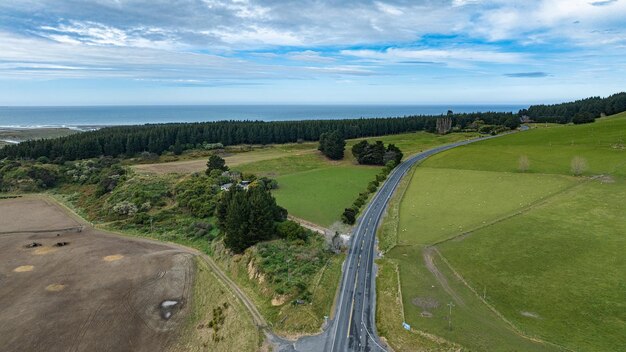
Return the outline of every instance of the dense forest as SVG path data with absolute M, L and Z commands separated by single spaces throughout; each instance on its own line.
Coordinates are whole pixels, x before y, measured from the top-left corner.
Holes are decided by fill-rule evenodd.
M 626 111 L 626 93 L 622 92 L 605 98 L 597 97 L 592 97 L 571 102 L 549 105 L 535 105 L 531 106 L 526 110 L 521 110 L 519 115 L 525 115 L 538 122 L 567 123 L 585 123 L 592 122 L 603 114 L 610 115 Z
M 227 121 L 196 123 L 153 124 L 138 126 L 122 126 L 110 127 L 60 138 L 25 142 L 0 149 L 0 158 L 28 158 L 35 159 L 43 156 L 53 160 L 75 160 L 103 156 L 131 156 L 144 151 L 160 154 L 166 151 L 177 153 L 209 143 L 220 143 L 224 145 L 285 143 L 303 141 L 317 141 L 323 132 L 338 131 L 345 139 L 352 138 L 376 136 L 416 131 L 424 131 L 435 132 L 437 116 L 407 116 L 409 117 L 329 120 L 278 121 L 271 122 L 253 121 Z M 511 113 L 483 112 L 485 113 L 453 114 L 454 125 L 462 129 L 478 119 L 489 125 L 504 125 L 512 120 L 518 120 L 517 116 Z
M 318 141 L 323 133 L 335 131 L 345 138 L 371 137 L 417 131 L 437 132 L 437 119 L 444 115 L 432 116 L 420 115 L 390 118 L 372 118 L 328 120 L 278 121 L 269 122 L 255 121 L 226 121 L 194 123 L 151 124 L 139 126 L 116 126 L 54 139 L 30 141 L 4 147 L 0 149 L 0 159 L 7 158 L 13 159 L 46 157 L 53 161 L 74 160 L 105 156 L 117 157 L 132 156 L 138 153 L 145 152 L 160 154 L 167 151 L 179 154 L 186 150 L 211 145 L 261 144 L 284 143 L 303 141 Z M 534 105 L 526 109 L 520 110 L 518 114 L 497 112 L 484 112 L 456 114 L 450 112 L 445 116 L 452 119 L 452 129 L 463 130 L 479 124 L 482 128 L 481 132 L 498 131 L 505 128 L 513 129 L 519 126 L 521 117 L 526 116 L 537 122 L 576 123 L 592 122 L 603 114 L 609 115 L 626 111 L 626 93 L 621 92 L 605 98 L 593 97 L 572 102 L 550 105 Z

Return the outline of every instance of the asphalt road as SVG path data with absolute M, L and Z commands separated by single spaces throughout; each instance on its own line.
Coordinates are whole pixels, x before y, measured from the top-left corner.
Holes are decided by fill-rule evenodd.
M 385 346 L 378 337 L 375 326 L 375 270 L 374 266 L 376 234 L 376 230 L 389 200 L 402 178 L 412 166 L 430 156 L 456 147 L 495 137 L 494 136 L 463 141 L 434 148 L 410 157 L 395 168 L 383 184 L 358 221 L 351 238 L 349 253 L 344 265 L 340 291 L 333 322 L 329 328 L 324 351 L 386 351 Z M 402 330 L 402 325 L 397 327 Z

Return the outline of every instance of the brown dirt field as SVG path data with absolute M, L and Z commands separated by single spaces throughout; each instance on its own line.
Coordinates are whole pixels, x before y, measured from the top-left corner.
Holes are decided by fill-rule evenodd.
M 21 197 L 10 199 L 0 200 L 0 234 L 5 233 L 21 232 L 64 229 L 81 226 L 80 222 L 72 217 L 67 215 L 64 210 L 56 205 L 56 203 L 48 199 L 40 197 Z
M 65 213 L 63 209 L 50 201 L 34 198 L 0 200 L 0 308 L 0 351 L 165 351 L 178 337 L 180 328 L 186 321 L 189 311 L 195 267 L 192 254 L 174 246 L 118 236 L 86 227 L 84 231 L 26 232 L 75 226 L 81 224 Z M 178 302 L 175 306 L 161 305 L 167 299 Z M 35 255 L 35 250 L 55 249 L 40 255 Z M 40 243 L 40 247 L 26 248 L 33 242 Z M 57 242 L 69 242 L 66 246 L 55 247 Z

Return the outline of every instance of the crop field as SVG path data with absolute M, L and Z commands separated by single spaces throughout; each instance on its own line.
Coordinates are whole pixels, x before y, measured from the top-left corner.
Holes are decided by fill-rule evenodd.
M 625 273 L 626 224 L 624 220 L 626 185 L 624 178 L 626 115 L 599 119 L 595 124 L 576 126 L 550 126 L 473 144 L 436 155 L 417 167 L 403 195 L 395 196 L 380 232 L 381 248 L 388 251 L 381 263 L 380 292 L 402 294 L 400 306 L 406 321 L 414 327 L 413 334 L 390 334 L 391 345 L 402 351 L 424 336 L 436 335 L 440 344 L 457 343 L 472 350 L 508 351 L 513 350 L 539 350 L 616 351 L 625 345 L 626 309 Z M 572 177 L 571 162 L 574 157 L 585 158 L 586 166 L 581 177 Z M 518 171 L 520 155 L 527 155 L 530 166 L 526 172 Z M 391 323 L 393 317 L 382 315 L 378 325 L 383 328 Z M 392 276 L 400 277 L 399 290 L 392 287 L 398 283 Z M 453 301 L 452 320 L 447 319 Z
M 119 351 L 124 350 L 151 351 L 167 349 L 176 345 L 182 328 L 188 324 L 190 315 L 198 306 L 193 292 L 196 263 L 192 254 L 177 247 L 145 240 L 123 237 L 93 229 L 50 199 L 41 197 L 23 197 L 0 200 L 0 283 L 0 322 L 0 342 L 3 351 L 85 351 L 100 350 Z M 254 335 L 244 340 L 245 315 L 238 315 L 239 332 L 224 337 L 223 344 L 238 342 L 241 346 L 253 347 L 245 350 L 256 350 L 259 337 Z M 230 309 L 242 309 L 233 304 Z M 203 346 L 192 344 L 195 349 Z

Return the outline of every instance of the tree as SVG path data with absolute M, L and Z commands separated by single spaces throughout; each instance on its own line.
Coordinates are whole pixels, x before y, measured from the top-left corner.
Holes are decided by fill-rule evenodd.
M 291 241 L 298 240 L 306 240 L 308 236 L 308 231 L 299 224 L 293 221 L 288 220 L 281 223 L 277 226 L 277 231 L 280 237 L 285 238 Z
M 343 137 L 340 132 L 335 130 L 335 131 L 323 133 L 320 136 L 319 145 L 318 149 L 325 155 L 331 159 L 336 160 L 343 159 L 344 155 L 344 151 L 346 143 Z
M 389 144 L 386 149 L 382 141 L 376 141 L 373 145 L 364 140 L 356 144 L 352 148 L 352 152 L 359 164 L 374 165 L 384 165 L 393 160 L 397 164 L 402 160 L 403 155 L 399 148 L 393 144 Z
M 351 208 L 346 208 L 343 213 L 342 216 L 342 221 L 347 224 L 353 225 L 356 221 L 356 216 L 357 212 L 355 209 Z
M 287 215 L 285 209 L 277 205 L 275 199 L 265 187 L 251 187 L 247 192 L 239 187 L 233 187 L 228 191 L 222 192 L 215 209 L 218 227 L 224 235 L 224 244 L 235 253 L 241 253 L 250 246 L 269 239 L 275 234 L 277 221 L 284 221 Z
M 504 125 L 512 130 L 518 128 L 521 124 L 520 119 L 516 116 L 512 116 L 508 118 L 505 121 Z
M 572 159 L 571 164 L 571 171 L 573 175 L 578 176 L 582 175 L 587 169 L 587 161 L 583 158 L 579 156 L 576 156 Z
M 521 155 L 518 161 L 518 168 L 520 172 L 524 172 L 528 171 L 530 166 L 530 162 L 527 156 L 525 155 Z
M 214 154 L 209 157 L 209 158 L 207 162 L 207 167 L 206 174 L 209 175 L 211 174 L 211 171 L 216 170 L 226 171 L 229 169 L 228 168 L 225 164 L 225 160 L 219 156 Z

